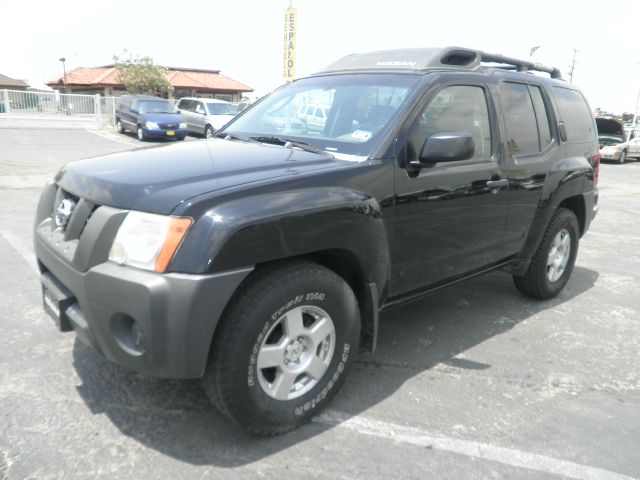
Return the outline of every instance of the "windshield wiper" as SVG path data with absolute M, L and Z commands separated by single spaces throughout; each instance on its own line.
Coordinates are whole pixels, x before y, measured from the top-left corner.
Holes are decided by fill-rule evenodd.
M 248 140 L 235 134 L 228 133 L 224 132 L 219 132 L 214 135 L 217 138 L 221 138 L 227 140 L 234 140 L 238 141 L 247 142 Z
M 250 139 L 258 142 L 279 145 L 289 148 L 295 147 L 308 152 L 329 157 L 330 158 L 335 158 L 331 153 L 316 147 L 308 143 L 275 136 L 251 136 Z

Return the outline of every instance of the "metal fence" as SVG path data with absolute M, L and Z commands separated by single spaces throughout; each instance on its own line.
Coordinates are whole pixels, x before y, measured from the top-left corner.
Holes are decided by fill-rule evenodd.
M 94 95 L 64 94 L 57 92 L 39 92 L 8 90 L 0 90 L 0 118 L 33 119 L 47 119 L 70 123 L 90 128 L 101 128 L 114 124 L 115 111 L 120 97 L 106 97 L 99 94 Z M 173 109 L 175 106 L 175 99 L 168 99 Z

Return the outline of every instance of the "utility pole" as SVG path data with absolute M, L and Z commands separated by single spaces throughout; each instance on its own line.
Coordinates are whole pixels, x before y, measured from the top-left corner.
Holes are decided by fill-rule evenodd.
M 573 55 L 573 59 L 571 64 L 569 68 L 570 68 L 570 73 L 569 71 L 570 79 L 570 83 L 574 82 L 573 81 L 573 76 L 575 68 L 576 60 L 576 56 L 578 51 L 577 49 L 573 49 L 574 54 Z

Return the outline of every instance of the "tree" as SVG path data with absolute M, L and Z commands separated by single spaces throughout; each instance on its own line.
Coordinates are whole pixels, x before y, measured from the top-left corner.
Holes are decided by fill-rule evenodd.
M 168 94 L 173 88 L 167 78 L 165 68 L 155 65 L 152 58 L 147 56 L 131 58 L 130 54 L 127 58 L 122 59 L 114 55 L 113 59 L 118 72 L 118 82 L 123 84 L 128 92 L 132 94 L 141 94 L 164 95 Z

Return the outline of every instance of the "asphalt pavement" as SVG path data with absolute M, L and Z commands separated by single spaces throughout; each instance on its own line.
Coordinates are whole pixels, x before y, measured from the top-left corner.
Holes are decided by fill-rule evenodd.
M 602 165 L 600 179 L 600 212 L 581 243 L 574 275 L 563 292 L 551 301 L 537 303 L 517 293 L 508 274 L 495 272 L 437 293 L 419 302 L 383 313 L 377 353 L 360 356 L 345 384 L 326 412 L 309 424 L 289 434 L 267 439 L 248 436 L 214 410 L 197 381 L 170 381 L 145 377 L 108 362 L 68 334 L 59 333 L 43 311 L 32 246 L 32 222 L 40 188 L 66 161 L 144 146 L 134 138 L 107 131 L 0 128 L 0 303 L 2 307 L 0 345 L 0 479 L 52 479 L 351 478 L 519 479 L 558 478 L 617 479 L 640 477 L 640 253 L 640 221 L 640 162 Z

